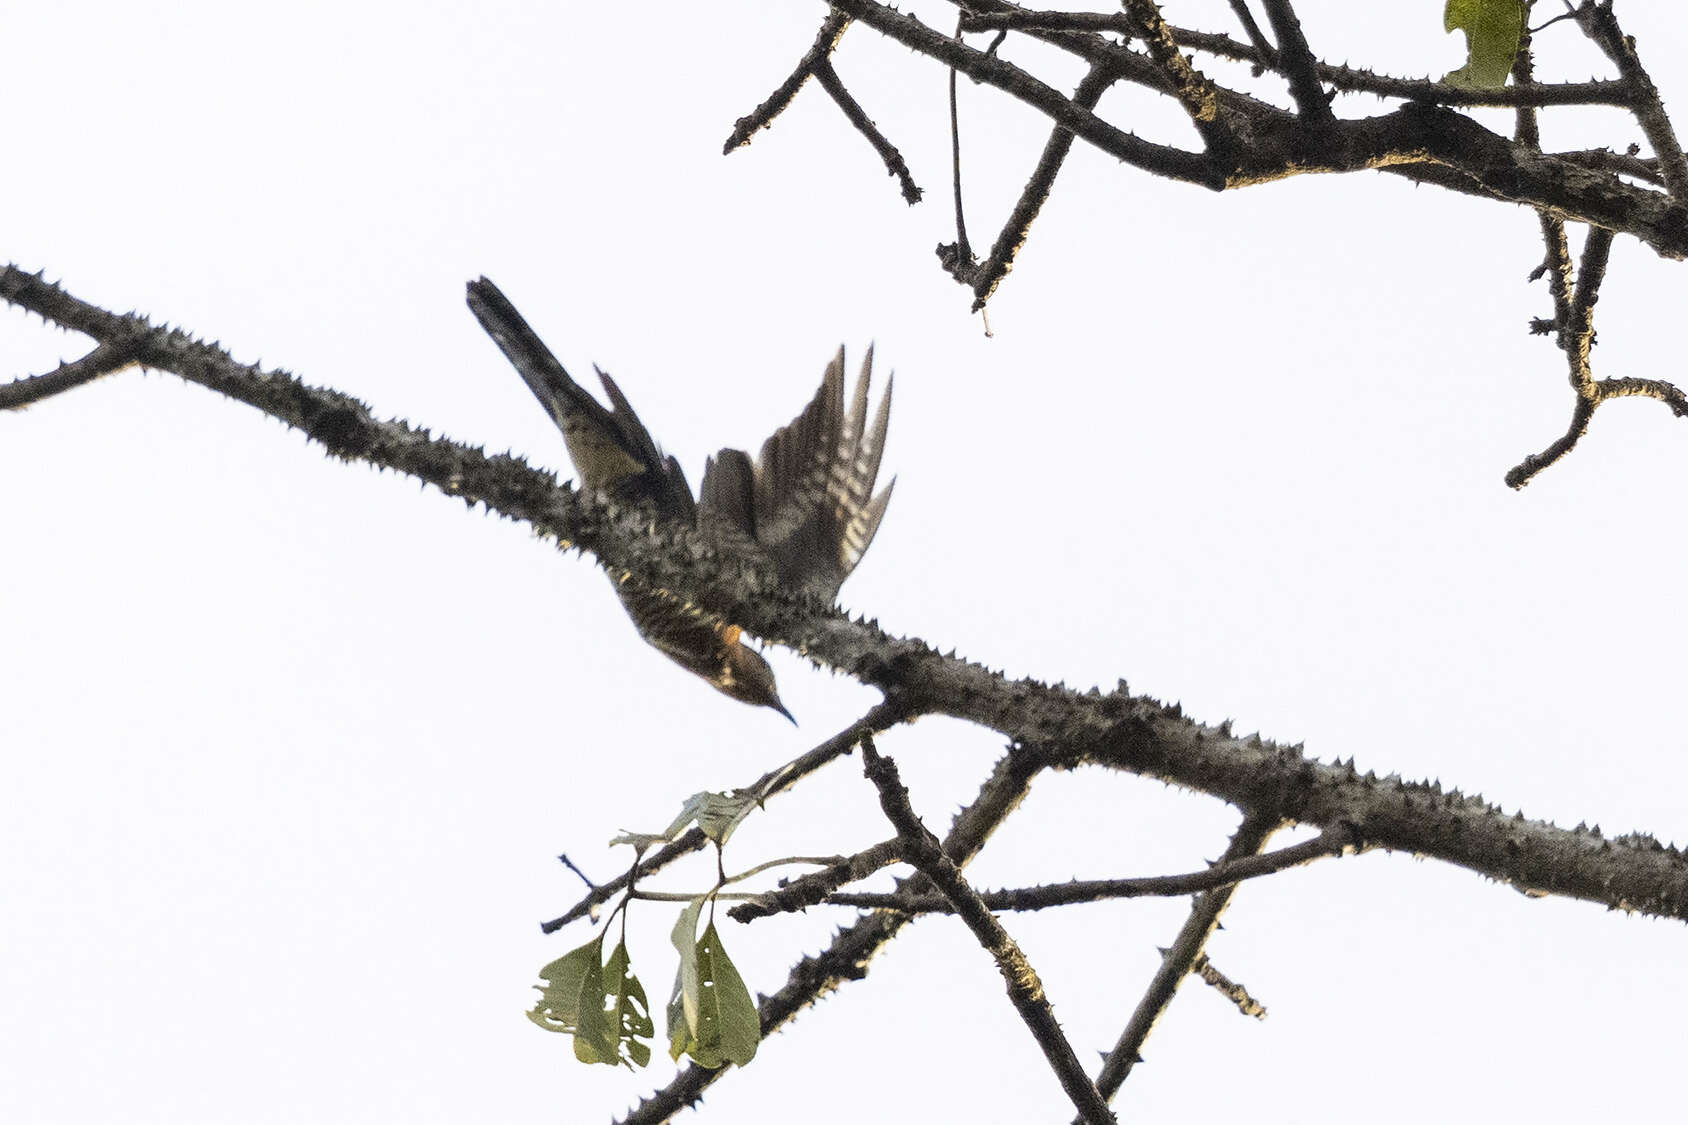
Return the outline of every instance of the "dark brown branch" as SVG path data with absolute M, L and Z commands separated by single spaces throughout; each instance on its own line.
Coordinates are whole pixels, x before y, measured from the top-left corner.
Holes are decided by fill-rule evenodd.
M 936 31 L 917 20 L 871 0 L 836 0 L 835 5 L 883 34 L 947 66 L 953 66 L 975 80 L 1008 93 L 1119 158 L 1176 181 L 1209 184 L 1215 174 L 1208 160 L 1199 154 L 1144 141 L 1097 117 L 1093 112 L 1074 105 L 1059 92 L 1018 67 Z
M 1183 108 L 1206 145 L 1210 157 L 1222 164 L 1235 142 L 1232 125 L 1226 120 L 1217 89 L 1182 53 L 1154 0 L 1120 0 L 1126 15 L 1135 25 L 1149 55 L 1163 75 L 1168 89 Z
M 827 60 L 851 21 L 846 13 L 833 8 L 823 22 L 814 43 L 800 60 L 790 75 L 759 105 L 749 114 L 738 119 L 723 148 L 724 156 L 749 143 L 756 132 L 771 126 L 773 120 L 787 108 L 797 93 L 814 73 L 817 65 Z
M 1112 1050 L 1106 1055 L 1095 1085 L 1110 1102 L 1141 1056 L 1141 1049 L 1184 978 L 1191 973 L 1234 892 L 1234 885 L 1207 892 L 1193 903 L 1189 917 L 1171 946 L 1164 951 L 1162 963 Z M 1220 862 L 1235 861 L 1257 853 L 1282 824 L 1275 816 L 1264 812 L 1245 815 Z
M 1653 184 L 1663 185 L 1664 180 L 1656 158 L 1642 158 L 1630 153 L 1615 153 L 1607 149 L 1595 149 L 1559 152 L 1552 154 L 1554 158 L 1597 170 L 1613 172 L 1638 178 Z
M 1230 6 L 1242 25 L 1245 33 L 1257 56 L 1255 75 L 1257 76 L 1270 66 L 1277 66 L 1277 52 L 1268 42 L 1247 4 L 1246 0 L 1229 0 Z M 1174 28 L 1175 37 L 1179 36 L 1179 30 Z M 1180 39 L 1181 46 L 1186 41 Z
M 102 342 L 80 359 L 61 364 L 52 371 L 0 384 L 0 410 L 20 409 L 135 364 L 137 355 L 133 342 L 119 339 L 109 343 Z
M 1668 197 L 1570 163 L 1526 151 L 1461 114 L 1415 103 L 1381 116 L 1336 122 L 1329 130 L 1311 131 L 1292 114 L 1235 92 L 1218 92 L 1226 113 L 1247 121 L 1247 141 L 1223 160 L 1213 160 L 1128 135 L 1014 66 L 970 48 L 872 0 L 836 0 L 857 18 L 889 37 L 1026 102 L 1110 155 L 1163 177 L 1222 189 L 1246 187 L 1298 175 L 1379 169 L 1489 198 L 1549 209 L 1562 217 L 1634 235 L 1666 258 L 1688 257 L 1688 209 Z M 1164 89 L 1167 78 L 1146 59 L 1093 36 L 1038 33 L 1093 62 L 1115 60 L 1125 80 Z M 994 10 L 997 0 L 974 0 Z
M 1288 0 L 1262 0 L 1278 46 L 1277 55 L 1279 67 L 1286 76 L 1300 116 L 1316 128 L 1335 120 L 1328 96 L 1320 85 L 1314 57 L 1303 32 L 1298 18 Z
M 1595 105 L 1629 106 L 1629 87 L 1622 81 L 1592 80 L 1587 82 L 1471 88 L 1430 80 L 1381 75 L 1365 69 L 1314 61 L 1314 73 L 1318 81 L 1345 93 L 1366 93 L 1454 107 L 1479 107 Z M 1029 11 L 1004 5 L 1002 9 L 964 16 L 966 30 L 1008 29 L 1030 33 L 1115 33 L 1136 38 L 1132 23 L 1119 13 Z M 1219 34 L 1173 26 L 1169 29 L 1177 45 L 1283 74 L 1275 52 Z M 1088 58 L 1089 54 L 1071 41 L 1063 42 L 1044 36 L 1048 40 Z M 1098 38 L 1090 47 L 1091 51 L 1109 46 Z
M 973 312 L 982 310 L 1001 282 L 1011 270 L 1016 256 L 1053 188 L 1055 180 L 1072 147 L 1075 134 L 1058 126 L 1053 130 L 1027 183 L 992 247 L 990 255 L 983 263 L 970 268 L 966 276 L 956 273 L 957 278 L 974 289 Z M 1093 110 L 1115 78 L 1112 68 L 1105 63 L 1094 66 L 1074 91 L 1072 103 L 1087 110 Z
M 827 901 L 838 887 L 859 881 L 886 867 L 903 861 L 906 848 L 901 838 L 893 838 L 874 845 L 822 870 L 795 879 L 780 888 L 734 906 L 726 912 L 735 922 L 746 923 L 769 916 L 800 911 Z M 853 904 L 876 906 L 883 904 Z
M 1530 455 L 1506 473 L 1505 482 L 1510 488 L 1519 489 L 1527 485 L 1536 474 L 1558 461 L 1572 450 L 1586 432 L 1596 404 L 1589 398 L 1579 396 L 1574 400 L 1572 417 L 1566 432 L 1539 453 Z
M 1614 236 L 1608 231 L 1594 227 L 1588 234 L 1570 300 L 1564 300 L 1565 277 L 1568 273 L 1561 226 L 1556 241 L 1550 220 L 1544 217 L 1543 226 L 1548 245 L 1548 258 L 1541 270 L 1547 272 L 1554 290 L 1558 344 L 1566 355 L 1570 382 L 1575 393 L 1572 418 L 1567 431 L 1539 454 L 1530 455 L 1506 474 L 1507 485 L 1522 488 L 1535 475 L 1570 452 L 1586 432 L 1596 408 L 1609 399 L 1624 397 L 1649 397 L 1664 402 L 1678 418 L 1688 416 L 1688 396 L 1670 382 L 1655 379 L 1623 378 L 1596 380 L 1592 376 L 1591 351 L 1594 340 L 1593 312 L 1605 274 Z
M 853 126 L 873 147 L 887 167 L 888 173 L 898 180 L 902 196 L 910 206 L 920 202 L 924 192 L 915 183 L 904 159 L 897 148 L 886 138 L 839 79 L 829 59 L 823 57 L 814 65 L 814 74 L 817 81 L 832 98 Z
M 1677 200 L 1688 200 L 1688 164 L 1657 89 L 1636 53 L 1633 40 L 1621 31 L 1609 0 L 1603 4 L 1589 0 L 1577 9 L 1578 22 L 1588 36 L 1595 41 L 1616 66 L 1631 95 L 1630 106 L 1645 136 L 1653 147 L 1668 191 Z
M 773 995 L 760 999 L 758 1007 L 763 1038 L 775 1033 L 816 1001 L 850 981 L 864 979 L 869 961 L 911 920 L 894 912 L 876 912 L 840 932 L 824 952 L 801 959 L 791 970 L 786 984 Z M 956 816 L 944 843 L 944 854 L 960 867 L 971 861 L 1002 821 L 1016 809 L 1042 766 L 1023 755 L 1011 753 L 1000 760 L 974 801 Z M 709 1086 L 735 1068 L 708 1069 L 691 1064 L 668 1085 L 651 1096 L 624 1119 L 622 1125 L 658 1125 L 682 1109 L 695 1103 Z M 923 875 L 917 875 L 906 883 L 922 891 L 929 885 Z
M 906 860 L 922 872 L 945 898 L 997 965 L 1007 987 L 1009 998 L 1042 1050 L 1064 1091 L 1078 1110 L 1080 1119 L 1090 1125 L 1105 1125 L 1115 1120 L 1101 1094 L 1089 1079 L 1053 1013 L 1039 978 L 1023 952 L 977 895 L 934 836 L 917 818 L 893 760 L 878 754 L 870 736 L 861 741 L 865 774 L 878 790 L 882 809 L 906 847 Z
M 1166 897 L 1193 894 L 1288 870 L 1324 858 L 1340 855 L 1360 842 L 1347 825 L 1336 825 L 1315 838 L 1263 855 L 1251 855 L 1232 861 L 1217 863 L 1202 871 L 1176 875 L 1096 880 L 1073 880 L 1066 883 L 1014 889 L 976 892 L 987 907 L 995 911 L 1032 911 L 1084 903 L 1150 896 Z M 913 914 L 951 912 L 951 904 L 940 895 L 912 896 L 905 894 L 837 893 L 796 900 L 791 909 L 799 909 L 823 901 L 830 905 L 899 910 Z M 788 887 L 764 897 L 771 899 L 792 889 Z M 842 879 L 832 883 L 833 888 L 844 884 Z

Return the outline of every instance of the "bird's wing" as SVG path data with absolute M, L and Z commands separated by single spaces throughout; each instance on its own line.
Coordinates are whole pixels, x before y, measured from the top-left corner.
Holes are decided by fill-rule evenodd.
M 872 495 L 888 422 L 889 388 L 869 430 L 865 426 L 872 355 L 870 351 L 855 392 L 852 410 L 847 417 L 844 407 L 843 349 L 828 366 L 820 388 L 802 413 L 766 441 L 754 466 L 741 450 L 721 450 L 706 472 L 699 521 L 751 537 L 788 587 L 830 600 L 861 558 L 883 515 L 891 490 Z
M 693 523 L 696 508 L 683 472 L 674 457 L 664 457 L 613 380 L 599 372 L 614 410 L 607 409 L 575 381 L 501 291 L 485 277 L 468 284 L 468 304 L 478 321 L 497 344 L 562 431 L 582 485 L 618 500 L 651 503 L 665 518 Z

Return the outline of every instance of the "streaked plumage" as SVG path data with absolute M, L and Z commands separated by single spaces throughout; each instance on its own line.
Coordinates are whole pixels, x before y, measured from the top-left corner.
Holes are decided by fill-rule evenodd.
M 844 353 L 841 347 L 809 405 L 790 423 L 768 438 L 755 462 L 741 449 L 724 448 L 708 461 L 696 501 L 676 459 L 662 453 L 610 376 L 597 371 L 611 405 L 608 409 L 575 382 L 501 292 L 485 277 L 468 285 L 468 305 L 561 429 L 582 485 L 618 501 L 650 504 L 663 518 L 692 525 L 721 545 L 763 560 L 789 589 L 831 601 L 870 545 L 886 510 L 894 482 L 874 494 L 891 405 L 891 379 L 871 420 L 867 414 L 873 349 L 867 353 L 847 412 L 844 397 Z M 644 639 L 727 695 L 790 715 L 779 701 L 772 671 L 758 653 L 742 644 L 740 628 L 715 622 L 666 593 L 617 582 L 617 591 Z

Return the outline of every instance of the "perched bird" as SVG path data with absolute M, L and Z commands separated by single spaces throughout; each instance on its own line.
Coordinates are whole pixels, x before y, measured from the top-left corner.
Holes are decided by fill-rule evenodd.
M 843 348 L 827 367 L 820 387 L 805 410 L 766 440 L 755 463 L 742 450 L 725 448 L 708 461 L 696 500 L 676 459 L 661 452 L 610 375 L 597 371 L 611 405 L 608 409 L 573 379 L 497 287 L 484 277 L 468 284 L 468 306 L 560 427 L 582 486 L 616 501 L 649 504 L 662 518 L 692 526 L 724 548 L 749 555 L 770 567 L 788 589 L 831 601 L 870 545 L 886 510 L 894 482 L 874 494 L 891 405 L 891 380 L 869 425 L 867 414 L 872 357 L 870 347 L 846 413 Z M 740 626 L 716 621 L 666 592 L 617 581 L 616 591 L 645 640 L 728 696 L 751 704 L 769 707 L 796 722 L 779 699 L 773 672 L 759 653 L 742 643 Z

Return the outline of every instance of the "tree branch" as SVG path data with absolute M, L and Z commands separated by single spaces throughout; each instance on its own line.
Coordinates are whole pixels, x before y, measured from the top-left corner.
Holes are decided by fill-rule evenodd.
M 801 959 L 791 970 L 786 984 L 774 994 L 760 999 L 758 1007 L 763 1039 L 788 1023 L 813 1003 L 849 981 L 864 979 L 869 962 L 911 919 L 895 912 L 875 912 L 840 932 L 824 952 Z M 999 825 L 1016 809 L 1042 766 L 1015 752 L 1001 758 L 974 801 L 956 815 L 944 842 L 944 854 L 959 867 L 970 862 Z M 672 1082 L 645 1100 L 623 1120 L 622 1125 L 656 1125 L 696 1102 L 708 1087 L 734 1068 L 708 1069 L 692 1064 L 679 1073 Z M 907 884 L 922 891 L 929 886 L 923 875 L 916 874 Z
M 1194 902 L 1189 917 L 1171 946 L 1164 950 L 1162 963 L 1117 1041 L 1106 1056 L 1095 1084 L 1110 1102 L 1137 1062 L 1141 1061 L 1141 1049 L 1184 978 L 1192 972 L 1235 889 L 1234 885 L 1209 891 Z M 1252 812 L 1244 817 L 1220 862 L 1236 861 L 1257 853 L 1282 823 L 1272 815 Z
M 1485 801 L 1428 783 L 1358 773 L 1350 763 L 1319 763 L 1293 748 L 1192 721 L 1178 708 L 1120 690 L 1104 696 L 1006 677 L 954 656 L 943 656 L 919 640 L 893 638 L 871 623 L 782 591 L 774 577 L 746 559 L 723 555 L 692 529 L 655 521 L 651 512 L 580 495 L 512 456 L 491 456 L 395 421 L 376 421 L 362 402 L 338 392 L 306 386 L 286 373 L 238 364 L 218 347 L 86 304 L 36 276 L 8 267 L 0 269 L 0 298 L 103 341 L 134 332 L 140 361 L 256 406 L 325 445 L 332 453 L 405 472 L 456 496 L 530 523 L 541 536 L 591 551 L 618 576 L 675 591 L 768 641 L 789 646 L 886 692 L 896 692 L 908 716 L 943 713 L 1006 735 L 1032 770 L 1090 763 L 1157 778 L 1286 820 L 1326 827 L 1347 822 L 1370 844 L 1442 859 L 1521 888 L 1593 901 L 1617 908 L 1688 919 L 1688 859 L 1644 834 L 1608 839 L 1594 829 L 1569 830 L 1507 814 Z
M 1095 880 L 1073 880 L 1066 883 L 1014 889 L 977 892 L 980 899 L 993 911 L 1033 911 L 1083 903 L 1152 896 L 1170 897 L 1198 893 L 1285 871 L 1362 846 L 1350 828 L 1339 824 L 1310 840 L 1263 855 L 1250 855 L 1231 861 L 1218 862 L 1203 871 L 1176 875 Z M 815 892 L 811 887 L 784 909 L 800 909 L 822 902 L 832 905 L 898 910 L 913 914 L 952 912 L 951 903 L 940 895 L 917 896 L 892 894 Z M 783 896 L 817 875 L 809 875 L 763 898 Z M 891 856 L 885 862 L 898 862 L 901 857 Z M 836 880 L 832 887 L 842 886 L 845 880 Z
M 109 343 L 102 342 L 80 359 L 61 364 L 51 372 L 16 379 L 0 385 L 0 410 L 22 409 L 34 403 L 61 393 L 132 365 L 136 362 L 136 349 L 131 340 L 116 339 Z
M 959 869 L 914 813 L 894 762 L 878 753 L 870 736 L 861 741 L 865 773 L 879 791 L 881 807 L 906 847 L 906 860 L 922 872 L 946 899 L 998 966 L 1011 1001 L 1042 1050 L 1064 1091 L 1078 1110 L 1080 1119 L 1092 1125 L 1107 1125 L 1115 1120 L 1104 1098 L 1086 1076 L 1047 999 L 1039 977 L 1018 946 L 968 884 Z

